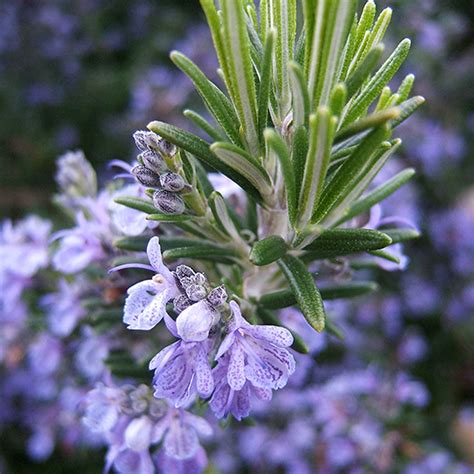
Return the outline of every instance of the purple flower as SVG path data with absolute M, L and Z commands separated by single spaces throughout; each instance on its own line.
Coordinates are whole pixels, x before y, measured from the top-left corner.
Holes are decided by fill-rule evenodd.
M 217 418 L 224 418 L 230 413 L 238 420 L 248 416 L 250 411 L 251 400 L 252 396 L 264 401 L 269 401 L 272 397 L 272 391 L 269 389 L 254 387 L 250 382 L 246 381 L 243 387 L 239 390 L 235 390 L 229 385 L 228 378 L 230 357 L 227 354 L 219 359 L 218 364 L 213 370 L 212 374 L 215 381 L 215 389 L 210 402 L 210 407 Z
M 239 306 L 234 302 L 230 302 L 233 318 L 229 328 L 229 333 L 223 341 L 215 358 L 220 359 L 225 353 L 228 360 L 222 363 L 228 363 L 226 381 L 230 389 L 236 392 L 249 389 L 244 389 L 248 380 L 255 390 L 261 388 L 264 392 L 258 392 L 260 398 L 268 398 L 268 390 L 282 388 L 286 385 L 288 378 L 295 370 L 295 360 L 286 348 L 293 344 L 293 337 L 287 329 L 275 326 L 263 325 L 251 325 L 242 317 Z M 221 406 L 222 402 L 219 397 L 225 398 L 223 393 L 228 390 L 220 386 L 220 392 L 214 398 L 214 406 L 217 412 L 229 411 L 231 406 L 226 410 Z M 235 403 L 248 399 L 246 394 L 238 395 Z M 247 410 L 243 405 L 241 409 L 234 410 L 240 415 Z M 228 401 L 231 405 L 234 395 L 229 390 Z
M 80 299 L 81 293 L 85 285 L 85 281 L 78 280 L 70 282 L 62 278 L 58 283 L 58 292 L 47 294 L 41 298 L 41 303 L 47 314 L 49 328 L 53 334 L 64 337 L 70 335 L 77 323 L 86 313 L 85 309 L 81 305 Z
M 165 456 L 178 460 L 189 460 L 198 454 L 200 450 L 199 435 L 206 438 L 211 436 L 213 431 L 208 422 L 202 418 L 180 409 L 170 409 L 166 415 L 161 420 L 157 422 L 153 429 L 152 434 L 153 443 L 157 443 L 163 440 L 163 448 Z
M 158 273 L 151 279 L 140 282 L 127 289 L 128 296 L 125 302 L 123 321 L 127 324 L 129 329 L 146 330 L 151 329 L 162 320 L 166 313 L 166 304 L 180 293 L 172 273 L 162 262 L 161 250 L 158 237 L 153 237 L 149 242 L 147 248 L 147 253 L 151 266 L 146 268 L 156 271 Z
M 183 310 L 178 316 L 176 320 L 177 331 L 177 335 L 184 341 L 192 342 L 203 341 L 208 338 L 211 327 L 217 323 L 220 317 L 219 312 L 214 309 L 209 302 L 205 300 L 201 300 Z
M 168 399 L 177 407 L 187 406 L 197 394 L 204 398 L 210 396 L 214 388 L 214 384 L 208 359 L 210 341 L 194 342 L 177 341 L 159 352 L 150 362 L 149 366 L 150 370 L 155 370 L 153 381 L 155 397 Z
M 208 463 L 207 455 L 204 449 L 200 446 L 193 457 L 182 460 L 168 456 L 164 450 L 159 450 L 156 460 L 156 464 L 158 465 L 159 471 L 164 474 L 199 474 L 203 472 Z

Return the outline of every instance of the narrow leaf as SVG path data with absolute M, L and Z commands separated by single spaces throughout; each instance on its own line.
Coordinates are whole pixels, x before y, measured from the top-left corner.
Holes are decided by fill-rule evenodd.
M 258 266 L 262 266 L 270 264 L 283 257 L 287 253 L 288 247 L 285 241 L 281 236 L 273 235 L 259 241 L 254 244 L 249 256 L 251 262 Z
M 343 122 L 343 126 L 348 124 L 361 115 L 361 114 L 376 98 L 396 73 L 408 55 L 411 43 L 409 39 L 404 39 L 377 72 L 364 87 L 361 92 L 351 104 Z
M 271 180 L 266 171 L 255 158 L 240 148 L 227 142 L 217 142 L 212 144 L 210 148 L 225 165 L 231 168 L 251 183 L 263 196 L 271 193 Z
M 387 198 L 412 178 L 415 174 L 415 169 L 409 168 L 402 171 L 387 181 L 370 192 L 365 196 L 354 202 L 344 214 L 343 218 L 338 221 L 337 225 L 347 221 L 356 216 L 371 209 L 376 204 Z
M 384 248 L 392 243 L 391 237 L 379 231 L 370 229 L 349 229 L 343 228 L 341 229 L 329 229 L 324 232 L 310 244 L 303 249 L 309 253 L 305 258 L 309 260 L 330 258 Z
M 308 271 L 304 263 L 295 256 L 287 255 L 278 262 L 283 273 L 288 281 L 300 309 L 308 322 L 316 331 L 320 332 L 324 329 L 325 321 L 325 313 L 322 299 L 312 276 Z
M 357 281 L 338 285 L 331 285 L 321 286 L 319 289 L 321 296 L 323 300 L 330 300 L 357 297 L 376 290 L 378 285 L 374 282 Z M 290 289 L 285 289 L 263 295 L 257 303 L 267 309 L 279 309 L 291 306 L 297 303 L 293 293 Z
M 147 217 L 148 220 L 163 222 L 176 222 L 178 223 L 187 221 L 191 219 L 191 216 L 182 214 L 180 215 L 174 215 L 158 213 L 154 213 L 156 214 L 149 214 Z
M 370 161 L 378 145 L 389 136 L 389 129 L 385 126 L 376 129 L 369 134 L 361 143 L 349 158 L 348 157 L 326 187 L 321 200 L 314 213 L 312 219 L 312 223 L 317 223 L 327 215 L 332 209 L 343 201 L 347 194 L 353 190 L 354 186 L 362 177 L 367 168 L 370 167 Z
M 239 257 L 238 253 L 234 250 L 212 244 L 202 244 L 189 247 L 182 247 L 170 249 L 163 252 L 163 258 L 166 260 L 175 260 L 183 258 L 186 259 L 193 259 L 217 261 L 225 263 L 231 263 L 233 258 L 237 258 Z
M 290 221 L 293 225 L 296 219 L 297 203 L 297 198 L 293 166 L 291 162 L 288 149 L 285 143 L 279 134 L 278 134 L 272 129 L 266 129 L 264 133 L 266 142 L 266 146 L 274 150 L 280 162 L 282 172 L 285 182 L 285 187 L 288 211 Z
M 300 65 L 294 62 L 290 62 L 289 67 L 289 75 L 292 95 L 293 107 L 293 121 L 295 128 L 307 124 L 310 108 L 310 100 L 303 69 Z
M 420 237 L 420 233 L 416 229 L 410 228 L 385 228 L 381 230 L 392 239 L 392 244 L 403 242 L 414 239 Z
M 196 112 L 188 109 L 183 112 L 184 116 L 192 121 L 196 125 L 200 128 L 211 138 L 216 141 L 222 141 L 226 138 L 221 134 L 219 130 L 208 122 L 205 118 Z
M 299 213 L 301 226 L 304 227 L 310 218 L 314 207 L 317 203 L 322 192 L 324 181 L 329 163 L 330 151 L 335 129 L 336 120 L 330 116 L 328 108 L 324 107 L 320 107 L 316 114 L 310 116 L 309 148 L 306 160 L 302 187 L 299 198 Z
M 275 30 L 271 30 L 267 33 L 261 71 L 260 84 L 258 94 L 258 136 L 261 137 L 264 129 L 267 125 L 269 105 L 269 99 L 272 81 L 272 57 L 275 38 Z
M 120 196 L 122 197 L 115 198 L 114 201 L 115 202 L 130 208 L 144 212 L 148 214 L 156 213 L 157 210 L 151 201 L 146 200 L 141 198 L 130 196 Z

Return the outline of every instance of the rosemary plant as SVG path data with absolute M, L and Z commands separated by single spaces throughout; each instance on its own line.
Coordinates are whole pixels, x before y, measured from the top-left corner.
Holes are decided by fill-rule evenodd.
M 218 10 L 212 0 L 201 0 L 220 64 L 220 73 L 225 89 L 211 82 L 189 58 L 176 51 L 171 52 L 171 59 L 193 82 L 212 118 L 212 123 L 195 111 L 185 110 L 185 115 L 209 137 L 207 141 L 187 131 L 159 121 L 152 121 L 147 127 L 156 135 L 157 144 L 144 144 L 141 149 L 152 155 L 157 149 L 165 163 L 157 174 L 167 168 L 184 184 L 176 210 L 153 205 L 152 201 L 123 197 L 116 200 L 121 204 L 146 212 L 150 220 L 163 222 L 176 229 L 176 235 L 184 237 L 164 253 L 164 260 L 195 259 L 215 277 L 215 283 L 226 285 L 230 297 L 240 302 L 247 317 L 251 318 L 260 310 L 297 304 L 310 324 L 318 331 L 331 326 L 324 311 L 324 295 L 354 296 L 374 288 L 373 284 L 346 283 L 321 290 L 313 273 L 327 260 L 368 251 L 391 261 L 397 258 L 382 249 L 418 235 L 412 228 L 373 229 L 361 227 L 362 219 L 358 219 L 414 176 L 414 169 L 405 169 L 375 189 L 370 188 L 371 183 L 402 141 L 392 135 L 394 129 L 411 115 L 425 100 L 419 96 L 409 97 L 415 76 L 407 75 L 395 92 L 388 86 L 409 52 L 411 42 L 405 38 L 380 66 L 384 51 L 383 38 L 391 18 L 391 9 L 386 9 L 376 18 L 375 3 L 369 0 L 358 16 L 355 1 L 304 1 L 301 13 L 295 0 L 262 0 L 258 9 L 252 1 L 221 1 Z M 247 199 L 246 215 L 238 215 L 226 199 L 213 189 L 205 174 L 209 168 L 220 172 L 240 186 Z M 175 144 L 171 154 L 163 153 L 158 142 Z M 136 244 L 129 240 L 116 242 L 120 248 L 136 249 Z M 148 192 L 158 197 L 159 181 Z M 296 28 L 301 15 L 303 20 L 302 28 Z M 148 169 L 140 156 L 141 168 Z
M 207 400 L 217 418 L 233 415 L 238 420 L 249 415 L 251 398 L 270 399 L 272 390 L 283 388 L 296 366 L 288 347 L 304 353 L 307 349 L 299 335 L 284 328 L 276 310 L 295 305 L 312 328 L 344 337 L 325 312 L 323 300 L 358 296 L 376 288 L 375 282 L 358 280 L 357 270 L 369 266 L 401 267 L 399 244 L 418 235 L 417 231 L 400 219 L 380 219 L 380 203 L 414 176 L 414 169 L 405 169 L 376 187 L 372 183 L 401 142 L 392 132 L 425 101 L 421 96 L 409 97 L 415 78 L 410 73 L 394 91 L 389 85 L 409 53 L 410 41 L 404 38 L 390 55 L 384 53 L 383 39 L 391 17 L 390 8 L 377 15 L 374 2 L 369 0 L 358 14 L 356 0 L 303 0 L 301 10 L 295 0 L 261 0 L 258 6 L 251 0 L 221 0 L 217 8 L 213 0 L 201 0 L 219 62 L 222 87 L 210 81 L 194 62 L 178 51 L 171 52 L 171 60 L 190 78 L 206 106 L 207 116 L 188 109 L 184 113 L 207 139 L 167 123 L 152 121 L 147 130 L 135 132 L 134 139 L 141 153 L 130 172 L 145 189 L 145 197 L 120 196 L 115 202 L 147 214 L 148 221 L 160 222 L 152 240 L 139 236 L 117 239 L 118 249 L 138 251 L 147 249 L 150 265 L 139 264 L 156 275 L 129 288 L 124 310 L 124 321 L 130 329 L 150 330 L 162 320 L 177 341 L 164 349 L 150 362 L 156 399 L 164 399 L 178 411 L 189 407 L 198 397 Z M 219 171 L 240 188 L 232 200 L 213 188 L 208 171 Z M 122 271 L 134 265 L 124 262 L 114 269 Z

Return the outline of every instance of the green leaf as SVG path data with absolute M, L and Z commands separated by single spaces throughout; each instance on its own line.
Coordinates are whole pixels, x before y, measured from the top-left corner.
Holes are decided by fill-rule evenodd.
M 147 127 L 162 137 L 166 140 L 187 151 L 195 156 L 207 165 L 222 173 L 228 177 L 241 187 L 248 193 L 258 202 L 262 202 L 262 197 L 258 191 L 245 177 L 234 171 L 234 169 L 224 163 L 215 156 L 211 151 L 208 143 L 191 133 L 174 126 L 158 121 L 152 121 Z
M 400 264 L 400 259 L 394 255 L 388 252 L 381 250 L 376 250 L 368 252 L 369 254 L 386 260 L 396 264 Z
M 148 243 L 151 237 L 143 236 L 131 236 L 129 237 L 125 237 L 114 240 L 114 246 L 121 250 L 136 251 L 145 251 Z
M 404 79 L 400 85 L 398 91 L 397 89 L 397 93 L 399 97 L 399 104 L 407 100 L 408 98 L 414 83 L 415 77 L 413 74 L 408 74 Z
M 275 39 L 275 30 L 270 30 L 267 34 L 264 51 L 261 73 L 260 84 L 258 94 L 258 136 L 261 137 L 264 129 L 267 125 L 270 93 L 272 81 L 272 61 L 273 47 Z
M 214 191 L 209 197 L 209 206 L 210 208 L 216 223 L 219 229 L 235 241 L 240 241 L 241 238 L 237 229 L 234 222 L 229 214 L 229 211 L 225 200 L 220 193 Z
M 150 214 L 145 218 L 148 220 L 163 222 L 177 222 L 175 223 L 185 222 L 191 219 L 192 216 L 183 214 L 179 215 L 165 214 L 160 213 L 156 213 L 154 214 Z
M 389 121 L 395 121 L 401 116 L 401 109 L 398 107 L 392 107 L 382 111 L 373 113 L 354 122 L 339 131 L 335 137 L 334 143 L 339 143 L 353 136 L 365 131 L 382 125 Z
M 279 159 L 285 183 L 286 196 L 288 211 L 290 222 L 294 225 L 296 219 L 297 203 L 297 198 L 295 180 L 293 165 L 291 162 L 288 149 L 284 141 L 279 134 L 278 135 L 274 129 L 266 129 L 264 133 L 267 148 L 271 148 L 275 153 Z
M 347 85 L 348 97 L 352 97 L 359 89 L 370 75 L 382 56 L 384 49 L 384 45 L 379 43 L 375 48 L 371 50 L 359 66 L 348 78 L 346 84 Z
M 120 196 L 122 197 L 115 198 L 114 201 L 115 202 L 130 208 L 144 212 L 148 214 L 156 213 L 157 210 L 151 201 L 150 201 L 136 197 L 130 196 Z
M 405 101 L 398 105 L 399 110 L 400 108 L 400 113 L 399 117 L 393 120 L 391 124 L 393 128 L 397 126 L 404 121 L 416 111 L 420 106 L 424 104 L 425 100 L 422 96 L 415 96 Z
M 371 167 L 373 162 L 372 158 L 377 147 L 381 143 L 389 136 L 389 131 L 388 127 L 384 126 L 375 129 L 370 133 L 364 139 L 352 154 L 347 158 L 326 187 L 320 202 L 316 208 L 312 218 L 312 223 L 320 222 L 333 208 L 340 204 L 344 199 L 354 188 L 356 183 L 360 181 L 367 169 Z
M 416 229 L 410 228 L 385 228 L 381 231 L 392 239 L 392 244 L 403 242 L 420 237 L 420 233 Z
M 347 90 L 345 84 L 339 83 L 332 89 L 331 96 L 329 106 L 331 113 L 335 116 L 340 116 L 346 101 L 347 95 Z
M 239 254 L 235 250 L 212 244 L 201 244 L 197 245 L 194 245 L 190 247 L 179 247 L 167 250 L 163 252 L 163 258 L 167 260 L 175 260 L 183 258 L 186 259 L 195 259 L 216 261 L 226 263 L 232 263 L 232 259 L 238 258 Z
M 305 126 L 301 126 L 296 129 L 293 136 L 292 151 L 292 160 L 295 179 L 295 191 L 297 196 L 300 196 L 301 188 L 303 181 L 306 158 L 308 151 L 308 133 Z
M 192 121 L 196 125 L 200 128 L 211 138 L 216 141 L 222 141 L 226 138 L 221 134 L 219 130 L 211 124 L 202 116 L 196 112 L 188 109 L 183 112 L 184 116 Z
M 407 57 L 411 43 L 409 39 L 404 39 L 372 78 L 368 82 L 363 88 L 360 93 L 349 106 L 348 112 L 344 118 L 342 127 L 359 117 L 368 106 L 374 101 L 398 70 Z
M 331 212 L 331 215 L 324 219 L 324 225 L 327 227 L 333 227 L 335 222 L 338 222 L 344 214 L 345 210 L 357 199 L 360 197 L 383 167 L 391 155 L 397 150 L 401 143 L 401 139 L 396 139 L 391 142 L 383 142 L 376 151 L 370 161 L 365 167 L 355 181 L 351 191 L 349 192 Z
M 358 215 L 371 209 L 376 204 L 387 198 L 412 178 L 415 174 L 415 170 L 412 168 L 407 168 L 385 182 L 351 205 L 340 220 L 335 224 L 338 225 L 349 220 Z
M 308 322 L 316 331 L 320 332 L 324 329 L 325 321 L 325 313 L 322 299 L 318 289 L 316 286 L 313 278 L 302 261 L 292 255 L 287 255 L 278 261 L 280 268 L 288 281 L 300 309 Z
M 262 320 L 262 322 L 269 325 L 273 325 L 283 327 L 288 330 L 289 330 L 293 337 L 293 343 L 291 347 L 296 351 L 303 354 L 307 354 L 309 351 L 309 349 L 305 343 L 299 335 L 295 332 L 283 325 L 276 315 L 270 311 L 268 311 L 261 307 L 256 310 L 258 315 Z
M 385 248 L 392 243 L 391 237 L 379 231 L 370 229 L 350 229 L 342 228 L 340 229 L 329 229 L 324 232 L 310 244 L 303 249 L 309 253 L 304 257 L 311 260 L 329 258 Z
M 337 285 L 329 285 L 319 288 L 320 293 L 323 300 L 328 300 L 348 298 L 357 297 L 376 290 L 378 287 L 375 282 L 365 281 L 361 281 L 357 282 L 353 282 Z M 286 289 L 284 290 L 276 291 L 262 296 L 258 302 L 258 304 L 267 309 L 279 309 L 288 307 L 296 304 L 296 300 L 291 290 Z
M 206 105 L 217 121 L 227 134 L 231 141 L 237 144 L 241 143 L 240 137 L 236 126 L 238 119 L 229 100 L 205 75 L 190 59 L 177 51 L 173 51 L 170 56 L 175 65 L 181 69 L 193 82 L 198 92 L 203 99 Z
M 303 69 L 298 63 L 292 61 L 289 64 L 289 74 L 293 105 L 293 121 L 295 128 L 307 124 L 310 111 L 310 100 Z
M 270 264 L 283 257 L 287 253 L 288 247 L 284 239 L 281 236 L 273 235 L 259 241 L 254 244 L 249 256 L 250 261 L 257 266 L 262 266 Z
M 234 103 L 238 113 L 245 137 L 251 153 L 258 153 L 257 122 L 257 109 L 255 85 L 250 52 L 250 46 L 242 0 L 234 0 L 232 1 L 225 1 L 221 3 L 223 24 L 222 30 L 230 80 L 232 87 L 231 91 Z
M 319 60 L 317 64 L 318 71 L 317 75 L 316 84 L 312 98 L 313 109 L 317 105 L 328 105 L 330 94 L 337 78 L 337 72 L 339 64 L 341 60 L 343 47 L 351 26 L 355 11 L 356 5 L 356 0 L 320 0 L 327 4 L 327 14 L 324 21 L 324 34 Z M 309 76 L 310 92 L 311 90 L 311 76 Z
M 240 148 L 227 142 L 215 142 L 210 147 L 211 151 L 227 166 L 231 167 L 236 172 L 247 180 L 263 195 L 269 195 L 272 191 L 270 178 L 265 170 L 255 158 Z
M 303 228 L 311 217 L 314 208 L 321 196 L 329 162 L 332 140 L 334 135 L 336 124 L 336 119 L 330 115 L 329 109 L 325 107 L 319 107 L 317 113 L 310 115 L 309 148 L 305 163 L 303 182 L 299 198 L 299 206 L 300 223 Z

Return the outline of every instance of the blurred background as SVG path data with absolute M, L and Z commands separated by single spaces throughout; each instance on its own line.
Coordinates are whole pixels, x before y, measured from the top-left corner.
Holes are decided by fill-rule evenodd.
M 350 309 L 354 322 L 370 331 L 383 331 L 385 344 L 366 356 L 367 360 L 383 358 L 385 364 L 398 364 L 426 385 L 430 399 L 416 416 L 420 432 L 435 435 L 438 442 L 464 460 L 474 461 L 474 158 L 472 154 L 474 143 L 474 3 L 463 0 L 377 1 L 377 7 L 392 6 L 394 13 L 387 41 L 391 47 L 404 37 L 412 38 L 412 52 L 398 79 L 410 71 L 416 74 L 415 93 L 425 96 L 428 103 L 405 124 L 399 133 L 404 142 L 395 166 L 415 166 L 418 178 L 398 193 L 391 205 L 402 216 L 416 221 L 424 236 L 405 250 L 411 261 L 406 272 L 380 273 L 381 291 Z M 54 212 L 49 202 L 54 187 L 55 158 L 64 151 L 82 148 L 101 176 L 107 174 L 106 163 L 112 159 L 130 159 L 134 154 L 131 134 L 155 118 L 190 128 L 181 113 L 183 108 L 198 101 L 187 78 L 173 67 L 167 55 L 172 48 L 185 52 L 210 76 L 216 79 L 216 62 L 197 1 L 137 0 L 2 0 L 0 6 L 0 210 L 2 217 L 17 218 L 34 211 L 46 216 Z

